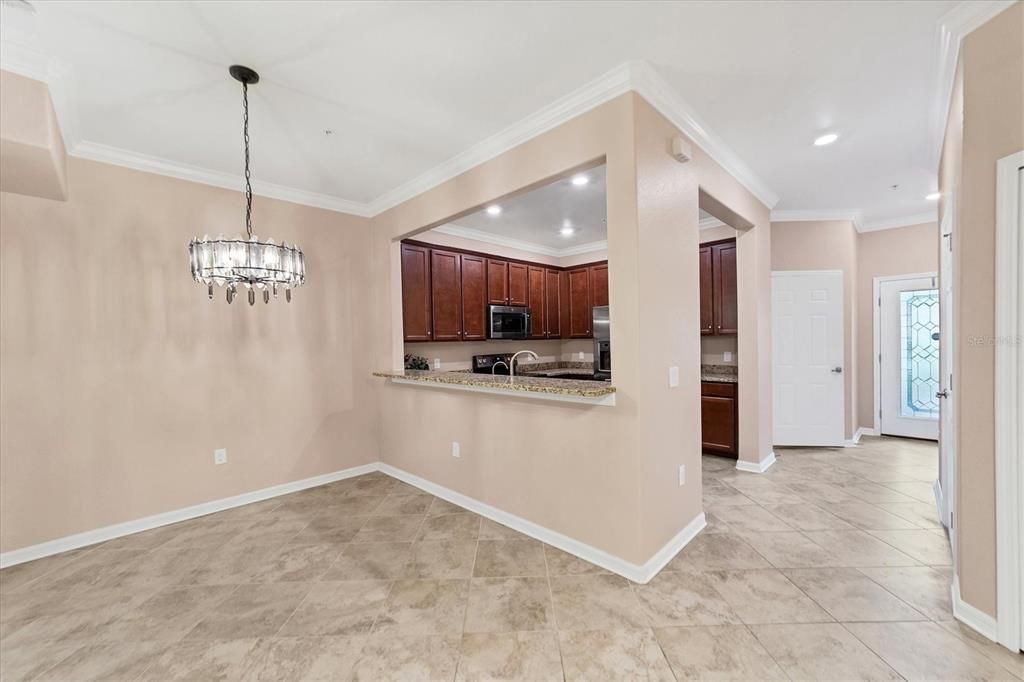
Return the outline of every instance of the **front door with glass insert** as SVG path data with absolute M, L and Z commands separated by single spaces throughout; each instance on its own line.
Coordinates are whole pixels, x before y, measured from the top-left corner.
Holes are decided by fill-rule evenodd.
M 938 440 L 939 400 L 936 395 L 940 388 L 939 345 L 939 293 L 935 276 L 908 279 L 884 280 L 879 283 L 880 304 L 879 325 L 881 434 Z

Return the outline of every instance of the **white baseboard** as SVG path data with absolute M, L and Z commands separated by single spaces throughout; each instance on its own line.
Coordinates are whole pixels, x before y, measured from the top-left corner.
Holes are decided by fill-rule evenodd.
M 953 614 L 956 619 L 962 622 L 980 634 L 993 641 L 998 643 L 998 628 L 996 619 L 962 600 L 960 595 L 959 580 L 955 574 L 951 586 L 951 598 Z
M 862 436 L 877 436 L 878 432 L 874 428 L 858 427 L 851 438 L 845 441 L 844 446 L 847 447 L 854 447 L 858 445 Z
M 269 487 L 235 496 L 220 499 L 79 533 L 0 554 L 0 569 L 52 555 L 190 519 L 318 486 L 379 470 L 378 462 L 367 464 L 309 478 Z
M 190 519 L 376 471 L 380 471 L 439 497 L 638 583 L 647 583 L 684 547 L 707 525 L 702 511 L 643 565 L 632 563 L 559 533 L 384 463 L 374 462 L 339 471 L 266 488 L 255 491 L 95 529 L 0 554 L 0 569 Z
M 381 462 L 380 471 L 440 498 L 548 544 L 637 583 L 647 583 L 691 540 L 706 526 L 705 516 L 703 511 L 689 523 L 650 559 L 642 565 L 631 563 L 604 551 L 542 526 L 387 464 Z
M 776 461 L 776 457 L 773 450 L 770 454 L 758 463 L 749 462 L 742 460 L 737 460 L 736 469 L 742 471 L 750 473 L 763 473 L 769 469 Z

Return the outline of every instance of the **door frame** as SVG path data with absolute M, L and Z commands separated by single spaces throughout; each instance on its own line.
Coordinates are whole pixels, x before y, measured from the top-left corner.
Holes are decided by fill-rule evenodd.
M 881 419 L 880 415 L 881 403 L 881 368 L 880 364 L 881 342 L 880 311 L 881 304 L 880 291 L 882 282 L 888 282 L 930 277 L 938 281 L 938 272 L 926 272 L 873 277 L 873 299 L 876 303 L 873 307 L 873 325 L 872 329 L 873 343 L 873 379 L 874 383 L 873 408 L 873 435 L 881 435 Z
M 1024 511 L 1024 431 L 1019 424 L 1019 416 L 1024 407 L 1024 345 L 1019 340 L 1024 332 L 1024 301 L 1019 289 L 1024 283 L 1024 237 L 1021 226 L 1020 170 L 1024 165 L 1024 150 L 997 160 L 996 177 L 995 364 L 995 460 L 997 563 L 997 629 L 999 642 L 1015 652 L 1024 646 L 1024 627 L 1022 621 L 1024 594 L 1024 544 L 1021 537 Z

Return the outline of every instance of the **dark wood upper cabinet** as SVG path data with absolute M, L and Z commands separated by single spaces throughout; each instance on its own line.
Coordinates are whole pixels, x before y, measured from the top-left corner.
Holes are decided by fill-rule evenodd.
M 584 267 L 568 270 L 569 290 L 569 313 L 568 317 L 569 323 L 568 336 L 572 338 L 591 338 L 592 311 L 590 279 L 590 268 Z
M 561 338 L 561 325 L 560 284 L 559 271 L 551 269 L 545 269 L 545 321 L 547 329 L 547 338 Z
M 508 287 L 508 269 L 509 265 L 507 261 L 492 259 L 487 259 L 487 303 L 495 305 L 507 305 L 509 300 Z
M 461 278 L 462 340 L 485 340 L 487 335 L 487 318 L 486 311 L 487 285 L 486 262 L 483 257 L 473 255 L 461 254 Z
M 404 339 L 408 341 L 428 341 L 432 339 L 431 294 L 430 279 L 430 262 L 429 249 L 404 243 L 401 247 L 401 271 Z
M 734 242 L 715 245 L 712 249 L 714 289 L 714 325 L 716 334 L 736 334 L 738 329 L 736 246 Z
M 712 247 L 704 246 L 699 249 L 699 282 L 700 304 L 700 335 L 710 335 L 714 333 L 713 278 L 712 274 L 713 270 L 712 259 Z
M 729 335 L 736 334 L 738 330 L 736 241 L 732 240 L 710 243 L 699 248 L 699 265 L 700 331 L 701 335 Z
M 488 334 L 488 305 L 529 306 L 532 317 L 531 339 L 592 338 L 592 307 L 608 304 L 607 262 L 592 263 L 567 270 L 535 263 L 513 261 L 492 257 L 488 254 L 458 249 L 436 248 L 424 243 L 410 241 L 401 243 L 401 270 L 404 340 L 409 341 L 486 341 Z
M 528 266 L 528 297 L 531 316 L 531 329 L 530 338 L 547 338 L 546 307 L 546 297 L 545 293 L 546 283 L 545 268 L 535 266 Z
M 607 263 L 595 265 L 590 267 L 590 283 L 592 306 L 607 306 L 609 302 L 608 291 L 608 267 Z
M 456 341 L 462 339 L 461 262 L 460 254 L 456 252 L 434 249 L 430 251 L 431 257 L 431 287 L 433 330 L 433 341 Z
M 520 263 L 509 263 L 508 305 L 517 306 L 529 306 L 528 278 L 528 265 Z

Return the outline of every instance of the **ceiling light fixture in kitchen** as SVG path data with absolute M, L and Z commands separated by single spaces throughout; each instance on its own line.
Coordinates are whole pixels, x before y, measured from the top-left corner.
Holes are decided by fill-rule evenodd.
M 941 197 L 941 193 L 939 192 L 935 192 L 927 195 L 925 196 L 926 200 L 932 201 L 936 201 L 940 199 Z
M 487 207 L 485 212 L 489 215 L 494 216 L 500 215 L 503 209 L 498 205 L 494 204 Z
M 249 85 L 258 83 L 260 75 L 246 66 L 234 65 L 228 70 L 232 77 L 242 83 L 243 103 L 244 170 L 246 205 L 246 235 L 232 238 L 216 237 L 193 238 L 189 244 L 189 253 L 193 278 L 198 282 L 207 285 L 209 298 L 213 299 L 213 285 L 226 286 L 226 299 L 229 304 L 234 300 L 239 284 L 248 290 L 248 300 L 251 306 L 255 304 L 257 289 L 261 291 L 264 302 L 269 302 L 271 291 L 276 298 L 279 289 L 284 289 L 286 300 L 291 302 L 291 290 L 303 284 L 305 280 L 304 253 L 296 246 L 289 247 L 286 243 L 276 244 L 272 238 L 262 242 L 252 232 L 252 192 L 250 176 L 250 163 L 247 90 Z
M 589 179 L 587 175 L 580 174 L 573 177 L 571 181 L 574 186 L 583 186 L 589 184 Z
M 560 230 L 560 234 L 565 237 L 572 236 L 575 232 L 570 219 L 563 220 L 563 224 Z
M 838 134 L 834 133 L 829 133 L 817 137 L 814 141 L 814 146 L 824 146 L 829 145 L 835 142 L 838 138 Z

